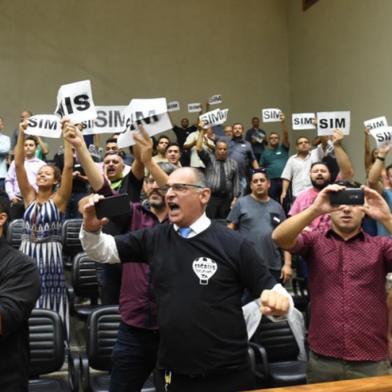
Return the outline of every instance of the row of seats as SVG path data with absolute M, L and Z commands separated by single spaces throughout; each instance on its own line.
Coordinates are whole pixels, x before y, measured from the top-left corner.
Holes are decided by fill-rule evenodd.
M 111 354 L 116 340 L 120 319 L 119 311 L 117 306 L 102 306 L 95 309 L 88 318 L 87 327 L 87 340 L 86 351 L 78 354 L 70 352 L 65 356 L 63 324 L 58 314 L 51 310 L 39 309 L 34 309 L 29 319 L 30 359 L 31 363 L 30 372 L 29 391 L 40 392 L 71 391 L 79 391 L 79 387 L 82 391 L 104 392 L 109 390 L 111 363 Z M 62 379 L 42 376 L 59 370 L 63 367 L 65 357 L 68 357 L 68 382 Z M 151 377 L 143 388 L 141 392 L 156 392 Z M 97 370 L 91 373 L 91 369 Z
M 78 391 L 80 386 L 83 391 L 105 392 L 109 390 L 111 362 L 111 354 L 115 343 L 120 320 L 118 306 L 98 306 L 89 316 L 87 322 L 87 330 L 86 351 L 80 354 L 68 352 L 68 384 L 64 380 L 45 377 L 41 375 L 57 371 L 64 365 L 64 334 L 61 320 L 57 313 L 50 310 L 34 309 L 29 320 L 30 348 L 31 363 L 29 391 Z M 256 376 L 258 388 L 296 385 L 306 383 L 306 362 L 298 360 L 299 349 L 287 321 L 272 322 L 264 317 L 249 345 L 249 354 L 253 371 Z M 151 376 L 141 392 L 155 392 Z M 91 373 L 91 369 L 100 371 Z

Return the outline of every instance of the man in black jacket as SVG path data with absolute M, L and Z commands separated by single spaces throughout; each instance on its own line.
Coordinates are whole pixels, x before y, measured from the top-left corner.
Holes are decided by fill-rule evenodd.
M 40 294 L 40 281 L 38 271 L 32 260 L 22 253 L 8 245 L 3 236 L 9 210 L 9 199 L 5 193 L 1 191 L 0 196 L 0 388 L 1 392 L 28 391 L 29 363 L 28 318 Z

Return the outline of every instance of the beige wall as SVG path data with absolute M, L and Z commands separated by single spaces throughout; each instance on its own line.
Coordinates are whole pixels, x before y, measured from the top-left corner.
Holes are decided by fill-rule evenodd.
M 50 113 L 55 109 L 57 89 L 61 84 L 91 78 L 95 103 L 99 105 L 127 104 L 131 98 L 164 96 L 171 100 L 180 100 L 184 109 L 187 102 L 205 101 L 208 96 L 217 93 L 223 94 L 225 108 L 230 107 L 229 121 L 241 121 L 249 125 L 251 116 L 257 115 L 262 107 L 277 106 L 289 111 L 287 8 L 286 0 L 114 0 L 110 2 L 103 0 L 29 0 L 1 0 L 0 46 L 1 50 L 0 69 L 1 114 L 6 118 L 8 134 L 14 128 L 21 110 L 29 109 L 36 113 Z M 177 121 L 187 113 L 183 110 L 172 117 Z
M 288 0 L 289 51 L 291 99 L 291 108 L 295 112 L 330 110 L 350 110 L 352 123 L 350 136 L 345 140 L 345 146 L 354 163 L 357 179 L 365 181 L 363 165 L 363 121 L 381 115 L 386 115 L 392 124 L 392 107 L 391 103 L 392 85 L 392 52 L 389 44 L 392 33 L 392 25 L 390 21 L 392 13 L 392 0 L 321 0 L 303 14 L 301 7 L 302 0 Z

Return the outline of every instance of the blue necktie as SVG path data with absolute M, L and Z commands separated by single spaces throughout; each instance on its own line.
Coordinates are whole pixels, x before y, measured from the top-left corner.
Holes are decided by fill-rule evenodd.
M 180 227 L 178 230 L 179 235 L 184 238 L 187 238 L 192 231 L 193 230 L 189 227 Z

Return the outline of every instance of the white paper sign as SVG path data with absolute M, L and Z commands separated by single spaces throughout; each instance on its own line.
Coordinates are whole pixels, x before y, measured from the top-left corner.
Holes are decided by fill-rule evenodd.
M 28 119 L 28 126 L 26 130 L 25 129 L 25 134 L 53 138 L 60 138 L 62 132 L 61 127 L 61 123 L 58 116 L 49 114 L 50 115 L 45 114 L 41 115 L 35 115 L 29 118 Z
M 342 111 L 338 112 L 317 112 L 317 136 L 325 136 L 333 134 L 334 129 L 340 129 L 344 135 L 348 135 L 350 131 L 350 111 Z
M 127 106 L 124 105 L 120 106 L 96 106 L 97 116 L 96 120 L 86 121 L 88 122 L 83 122 L 83 134 L 87 135 L 90 134 L 118 133 L 122 132 L 127 128 L 127 123 L 124 112 Z
M 262 120 L 264 123 L 271 122 L 280 122 L 281 109 L 271 108 L 267 108 L 269 109 L 262 109 Z
M 147 133 L 151 136 L 163 132 L 172 128 L 172 126 L 169 115 L 166 113 L 156 115 L 150 118 L 145 118 L 138 121 L 138 123 L 142 124 Z M 129 128 L 124 132 L 119 135 L 117 143 L 119 148 L 124 148 L 135 144 L 133 137 L 134 132 L 137 128 L 137 124 L 131 124 Z
M 223 124 L 224 123 L 226 122 L 228 113 L 228 109 L 218 109 L 205 113 L 200 116 L 199 115 L 199 120 L 203 121 L 204 122 L 204 126 L 205 128 Z
M 392 127 L 390 126 L 386 126 L 384 127 L 380 127 L 372 129 L 369 131 L 370 133 L 374 138 L 376 142 L 378 148 L 389 145 L 392 145 Z
M 210 105 L 214 105 L 222 103 L 222 96 L 220 94 L 216 94 L 216 95 L 211 96 L 208 101 L 208 102 Z
M 368 128 L 370 130 L 382 127 L 386 127 L 388 126 L 386 117 L 385 116 L 382 116 L 375 118 L 365 121 L 364 122 L 364 126 Z
M 316 129 L 315 120 L 315 113 L 293 113 L 292 116 L 292 129 L 295 130 L 303 130 Z
M 55 113 L 62 118 L 65 117 L 69 119 L 74 123 L 80 123 L 85 121 L 94 120 L 97 116 L 96 110 L 94 105 L 91 88 L 91 84 L 89 80 L 88 80 L 62 85 L 59 90 L 57 96 L 57 105 Z
M 179 111 L 180 109 L 180 105 L 178 101 L 172 101 L 167 103 L 167 110 L 168 112 Z
M 129 124 L 134 123 L 144 118 L 149 118 L 155 115 L 162 114 L 167 112 L 167 105 L 166 98 L 154 98 L 150 99 L 132 99 L 127 107 L 124 111 L 125 118 Z
M 191 113 L 198 113 L 202 111 L 202 108 L 201 103 L 192 103 L 188 104 L 188 112 Z
M 172 128 L 172 125 L 168 114 L 167 113 L 167 104 L 165 98 L 156 98 L 152 99 L 132 99 L 129 105 L 124 111 L 127 124 L 127 128 L 126 131 L 119 135 L 118 142 L 118 146 L 121 148 L 127 147 L 135 144 L 133 138 L 133 134 L 138 125 L 143 125 L 145 129 L 150 136 L 160 133 Z

